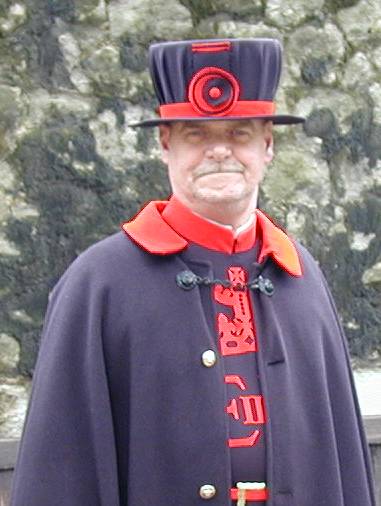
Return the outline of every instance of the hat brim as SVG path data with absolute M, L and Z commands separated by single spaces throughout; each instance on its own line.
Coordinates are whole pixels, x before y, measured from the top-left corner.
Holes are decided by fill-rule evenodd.
M 305 122 L 305 118 L 291 115 L 264 115 L 260 116 L 235 116 L 191 117 L 183 117 L 166 119 L 164 118 L 154 118 L 135 123 L 129 124 L 128 126 L 133 128 L 138 127 L 153 127 L 162 124 L 168 124 L 176 122 L 191 122 L 227 120 L 236 120 L 259 119 L 269 120 L 273 122 L 274 125 L 282 125 L 299 124 Z

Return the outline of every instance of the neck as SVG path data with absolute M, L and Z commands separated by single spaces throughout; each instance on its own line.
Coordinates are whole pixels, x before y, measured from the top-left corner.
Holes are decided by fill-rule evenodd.
M 205 218 L 219 223 L 225 225 L 229 225 L 236 229 L 247 222 L 257 206 L 258 188 L 248 200 L 244 199 L 238 201 L 230 202 L 193 201 L 182 196 L 175 195 L 179 200 L 193 212 Z

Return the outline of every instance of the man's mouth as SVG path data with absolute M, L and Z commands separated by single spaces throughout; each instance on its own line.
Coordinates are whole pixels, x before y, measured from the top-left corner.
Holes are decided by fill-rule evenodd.
M 212 171 L 201 174 L 201 176 L 215 174 L 233 173 L 242 173 L 242 171 L 240 170 L 220 170 L 218 171 Z
M 232 173 L 243 173 L 244 171 L 243 169 L 238 167 L 239 168 L 218 168 L 211 170 L 206 170 L 196 174 L 196 179 L 207 175 L 217 174 Z

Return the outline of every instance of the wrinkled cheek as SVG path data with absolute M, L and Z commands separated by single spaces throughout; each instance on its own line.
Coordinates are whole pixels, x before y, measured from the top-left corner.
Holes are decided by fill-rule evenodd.
M 264 164 L 258 163 L 253 163 L 250 167 L 248 171 L 248 172 L 250 175 L 251 179 L 256 180 L 261 180 L 264 174 L 264 170 L 265 168 Z

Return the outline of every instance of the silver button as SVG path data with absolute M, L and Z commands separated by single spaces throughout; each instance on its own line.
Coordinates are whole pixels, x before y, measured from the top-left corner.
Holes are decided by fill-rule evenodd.
M 213 498 L 216 494 L 216 489 L 213 485 L 209 484 L 204 484 L 206 485 L 201 486 L 199 490 L 199 493 L 200 497 L 207 500 Z
M 211 367 L 215 364 L 217 359 L 216 354 L 213 350 L 210 349 L 205 351 L 202 354 L 202 361 L 203 365 L 207 367 Z

